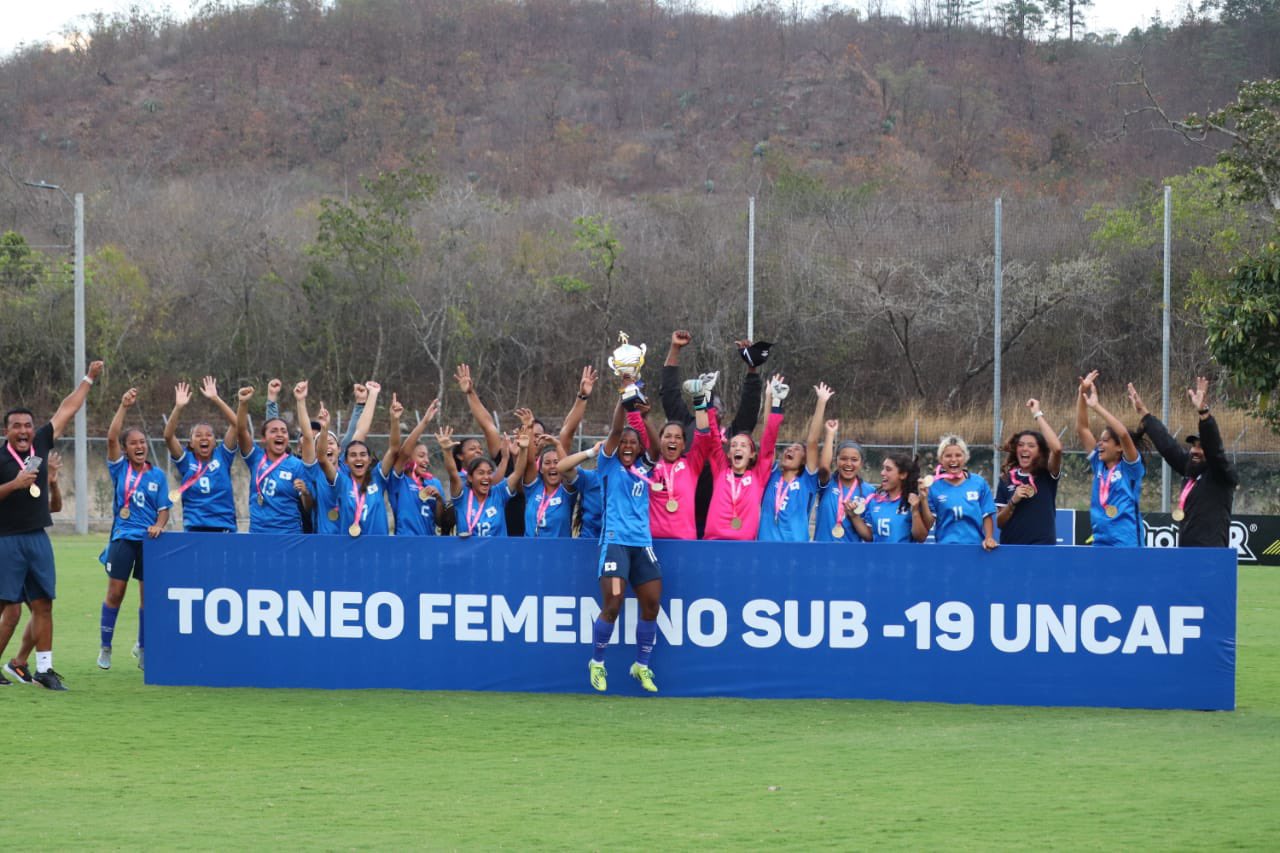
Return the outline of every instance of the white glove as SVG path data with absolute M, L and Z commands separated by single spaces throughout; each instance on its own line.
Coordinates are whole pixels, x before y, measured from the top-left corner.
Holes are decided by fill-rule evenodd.
M 711 394 L 718 380 L 719 375 L 719 371 L 707 373 L 702 374 L 698 377 L 702 384 L 702 388 L 705 393 L 709 395 Z
M 692 397 L 696 397 L 704 393 L 706 389 L 703 380 L 700 376 L 699 378 L 691 379 L 685 381 L 682 386 L 684 392 Z
M 790 389 L 788 385 L 775 381 L 771 383 L 771 393 L 774 403 L 781 403 L 788 396 Z

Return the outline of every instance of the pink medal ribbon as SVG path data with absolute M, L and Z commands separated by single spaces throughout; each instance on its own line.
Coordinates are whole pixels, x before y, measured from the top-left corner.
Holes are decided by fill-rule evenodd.
M 18 455 L 18 453 L 13 449 L 12 445 L 6 442 L 6 449 L 14 460 L 18 463 L 20 470 L 25 470 L 26 464 L 26 460 L 32 457 L 33 449 L 29 450 L 26 459 Z
M 145 473 L 146 469 L 139 471 L 137 477 L 131 480 L 130 475 L 134 472 L 131 464 L 126 467 L 126 475 L 124 487 L 124 492 L 123 505 L 128 506 L 131 502 L 132 495 L 136 492 L 142 477 Z
M 1114 468 L 1109 469 L 1104 469 L 1104 473 L 1100 477 L 1098 491 L 1098 499 L 1104 508 L 1108 505 L 1108 501 L 1111 484 L 1110 477 Z
M 735 476 L 731 469 L 725 473 L 728 481 L 731 501 L 731 509 L 734 518 L 739 519 L 743 517 L 738 510 L 738 503 L 743 487 L 740 477 Z
M 1038 492 L 1034 479 L 1033 474 L 1022 474 L 1020 470 L 1015 468 L 1010 470 L 1009 474 L 1011 483 L 1015 489 L 1024 484 L 1030 486 L 1034 492 Z M 1020 481 L 1019 477 L 1024 477 L 1025 481 Z
M 777 484 L 775 487 L 775 501 L 774 516 L 776 522 L 781 511 L 785 510 L 787 503 L 789 482 L 780 476 Z
M 537 528 L 545 528 L 545 515 L 552 499 L 559 494 L 561 488 L 558 484 L 556 488 L 549 496 L 546 492 L 544 484 L 544 492 L 540 495 L 539 504 L 536 513 Z
M 264 498 L 262 491 L 262 484 L 275 468 L 279 466 L 288 455 L 283 453 L 274 463 L 267 467 L 267 457 L 265 455 L 259 464 L 255 473 L 255 485 L 260 504 Z M 262 470 L 266 467 L 266 471 Z
M 356 500 L 355 511 L 355 519 L 354 524 L 358 526 L 361 522 L 363 509 L 365 504 L 367 492 L 364 488 L 359 488 L 357 483 L 353 479 L 352 484 L 352 490 L 351 495 Z
M 1199 475 L 1194 479 L 1190 480 L 1186 483 L 1181 491 L 1178 503 L 1179 510 L 1184 510 L 1186 500 L 1189 494 L 1198 481 L 1199 479 Z
M 485 503 L 483 500 L 477 509 L 474 505 L 474 491 L 469 490 L 468 495 L 466 516 L 467 530 L 469 535 L 473 534 L 485 508 Z
M 945 471 L 942 465 L 937 465 L 935 471 L 935 476 L 951 482 L 958 483 L 963 481 L 966 477 L 966 473 L 962 470 L 954 475 Z
M 182 484 L 179 489 L 179 494 L 183 494 L 187 490 L 196 482 L 198 481 L 207 467 L 206 463 L 200 462 L 191 478 Z
M 853 484 L 846 493 L 837 478 L 837 491 L 838 495 L 837 510 L 837 524 L 843 524 L 846 516 L 846 512 L 844 506 L 849 499 L 856 496 L 861 487 L 861 479 L 855 476 Z
M 663 488 L 669 499 L 676 499 L 674 492 L 674 473 L 675 467 L 673 464 L 661 461 L 655 469 L 661 478 Z

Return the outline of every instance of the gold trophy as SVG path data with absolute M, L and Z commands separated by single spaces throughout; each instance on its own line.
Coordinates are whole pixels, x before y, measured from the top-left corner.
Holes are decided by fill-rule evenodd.
M 642 392 L 643 383 L 639 378 L 639 372 L 644 363 L 647 348 L 643 343 L 639 346 L 631 345 L 626 332 L 619 332 L 619 345 L 607 361 L 609 367 L 622 382 L 621 396 L 624 409 L 631 411 L 647 400 Z

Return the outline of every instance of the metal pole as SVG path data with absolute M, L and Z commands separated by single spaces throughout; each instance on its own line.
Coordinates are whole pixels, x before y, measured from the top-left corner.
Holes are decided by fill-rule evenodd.
M 994 349 L 993 374 L 993 453 L 992 486 L 993 491 L 998 487 L 1000 467 L 998 457 L 1003 427 L 1001 418 L 1002 354 L 1002 285 L 1003 281 L 1002 258 L 1002 198 L 996 198 L 994 209 L 994 308 L 993 331 Z
M 749 197 L 748 223 L 749 231 L 748 235 L 747 296 L 747 338 L 754 342 L 754 269 L 755 247 L 755 197 Z
M 84 212 L 84 195 L 76 192 L 74 199 L 74 350 L 75 374 L 78 378 L 87 374 L 85 327 L 86 316 L 85 301 Z M 81 406 L 75 414 L 74 467 L 74 483 L 76 496 L 75 529 L 78 534 L 86 534 L 88 530 L 88 514 L 89 494 L 87 464 L 87 404 Z
M 1162 420 L 1168 426 L 1170 417 L 1170 372 L 1171 276 L 1171 238 L 1172 204 L 1171 186 L 1165 184 L 1164 191 L 1163 277 L 1162 379 Z M 1169 512 L 1170 498 L 1170 469 L 1168 463 L 1162 461 L 1161 470 L 1161 512 Z

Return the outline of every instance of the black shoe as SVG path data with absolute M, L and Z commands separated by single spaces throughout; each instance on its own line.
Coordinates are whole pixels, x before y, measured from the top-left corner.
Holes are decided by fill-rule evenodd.
M 30 686 L 34 683 L 32 675 L 28 666 L 24 664 L 19 664 L 13 658 L 3 666 L 3 672 L 17 681 Z
M 3 675 L 0 675 L 0 687 L 7 686 L 11 685 L 12 682 Z
M 61 676 L 52 669 L 42 672 L 37 672 L 34 676 L 34 682 L 50 690 L 59 691 L 66 691 L 68 688 L 63 684 Z

